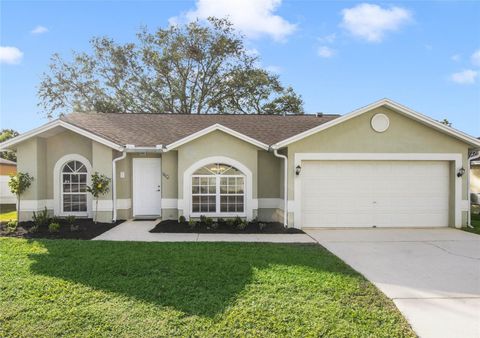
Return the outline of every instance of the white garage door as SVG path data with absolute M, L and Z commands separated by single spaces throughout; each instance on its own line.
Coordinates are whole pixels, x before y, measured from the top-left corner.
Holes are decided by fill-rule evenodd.
M 302 227 L 431 227 L 448 226 L 449 192 L 449 166 L 447 161 L 303 161 L 302 166 L 301 177 L 301 199 Z

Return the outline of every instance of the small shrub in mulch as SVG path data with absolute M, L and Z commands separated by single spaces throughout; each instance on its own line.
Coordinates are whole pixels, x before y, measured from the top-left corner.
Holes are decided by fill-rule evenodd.
M 75 219 L 72 224 L 72 219 L 53 219 L 53 221 L 47 225 L 38 225 L 31 221 L 19 223 L 14 231 L 5 224 L 0 224 L 0 236 L 7 237 L 34 238 L 61 239 L 77 239 L 88 240 L 98 236 L 103 233 L 111 229 L 124 221 L 120 220 L 114 223 L 99 223 L 95 224 L 92 219 Z
M 302 230 L 293 228 L 285 228 L 282 223 L 276 222 L 259 222 L 257 221 L 247 222 L 241 219 L 222 219 L 214 220 L 202 217 L 202 221 L 192 219 L 188 222 L 182 219 L 182 223 L 176 220 L 164 220 L 157 224 L 150 232 L 153 233 L 234 233 L 253 234 L 257 233 L 274 234 L 298 234 L 304 233 Z

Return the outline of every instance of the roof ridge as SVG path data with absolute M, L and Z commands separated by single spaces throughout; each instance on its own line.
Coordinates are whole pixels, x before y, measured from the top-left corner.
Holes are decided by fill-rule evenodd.
M 65 118 L 72 115 L 83 115 L 83 114 L 92 116 L 93 115 L 118 115 L 135 116 L 135 115 L 150 116 L 200 116 L 204 117 L 209 116 L 216 116 L 243 117 L 247 116 L 264 117 L 312 117 L 335 116 L 341 116 L 341 114 L 327 113 L 322 113 L 322 115 L 318 115 L 317 113 L 299 114 L 288 114 L 284 115 L 280 114 L 235 114 L 223 113 L 201 114 L 194 114 L 172 113 L 141 113 L 143 112 L 135 113 L 107 112 L 72 112 L 61 116 L 60 119 Z

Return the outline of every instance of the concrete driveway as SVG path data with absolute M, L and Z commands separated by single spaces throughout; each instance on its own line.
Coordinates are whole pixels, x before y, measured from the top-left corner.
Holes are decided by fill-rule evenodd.
M 480 337 L 480 236 L 449 228 L 441 229 L 374 229 L 310 230 L 306 232 L 321 244 L 371 281 L 394 302 L 410 323 L 420 337 Z

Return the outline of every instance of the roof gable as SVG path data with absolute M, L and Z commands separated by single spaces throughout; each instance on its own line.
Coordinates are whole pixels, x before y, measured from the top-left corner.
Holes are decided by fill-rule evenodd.
M 0 149 L 8 149 L 28 139 L 45 133 L 47 134 L 53 130 L 60 128 L 72 131 L 111 148 L 119 151 L 123 150 L 123 147 L 103 137 L 89 131 L 73 125 L 67 122 L 57 119 L 42 126 L 34 129 L 15 137 L 8 140 L 0 144 Z
M 244 141 L 254 145 L 262 149 L 267 150 L 269 149 L 269 145 L 247 136 L 243 134 L 231 129 L 220 124 L 216 124 L 209 127 L 203 129 L 195 133 L 181 139 L 166 146 L 166 150 L 172 150 L 181 146 L 182 145 L 192 141 L 210 133 L 216 131 L 221 131 Z
M 272 147 L 277 149 L 287 146 L 292 143 L 296 142 L 314 134 L 322 131 L 342 123 L 377 108 L 386 107 L 394 111 L 409 117 L 423 124 L 433 128 L 455 138 L 459 139 L 468 144 L 475 147 L 480 147 L 480 140 L 477 139 L 451 127 L 445 125 L 429 117 L 412 110 L 411 109 L 389 99 L 382 99 L 352 112 L 313 128 L 305 131 L 276 143 Z

